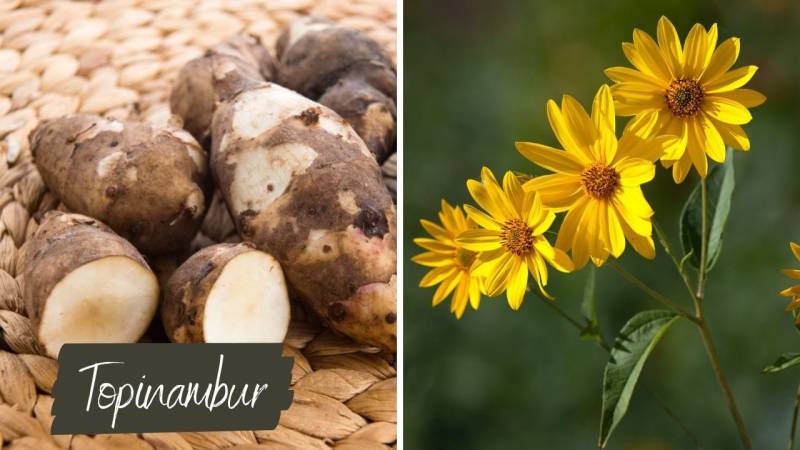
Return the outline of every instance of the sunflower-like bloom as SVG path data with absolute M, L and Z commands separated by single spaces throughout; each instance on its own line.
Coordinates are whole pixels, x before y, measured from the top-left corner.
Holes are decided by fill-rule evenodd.
M 420 287 L 430 287 L 440 284 L 433 296 L 433 306 L 437 306 L 449 295 L 453 293 L 450 310 L 460 320 L 468 303 L 475 309 L 479 307 L 482 288 L 480 279 L 472 274 L 472 267 L 477 255 L 456 242 L 455 238 L 464 231 L 476 228 L 476 223 L 466 216 L 460 206 L 453 207 L 442 199 L 439 217 L 441 225 L 423 219 L 420 224 L 433 238 L 414 238 L 414 243 L 428 251 L 412 257 L 413 261 L 421 265 L 432 268 L 419 283 Z
M 800 285 L 795 285 L 780 292 L 780 295 L 792 298 L 786 308 L 787 311 L 791 311 L 800 308 Z M 789 277 L 800 281 L 800 269 L 786 269 L 782 272 Z M 800 245 L 793 242 L 790 244 L 790 248 L 796 259 L 800 260 Z M 800 325 L 800 315 L 796 315 L 796 322 Z
M 465 248 L 479 253 L 473 273 L 484 278 L 487 296 L 495 297 L 505 290 L 510 307 L 515 311 L 521 306 L 526 291 L 529 273 L 534 277 L 541 292 L 547 297 L 553 299 L 544 289 L 548 279 L 547 263 L 563 273 L 574 269 L 574 265 L 566 253 L 553 247 L 543 235 L 555 220 L 555 215 L 551 210 L 544 208 L 539 195 L 524 191 L 516 175 L 511 172 L 505 172 L 502 188 L 491 171 L 484 167 L 481 174 L 481 181 L 467 180 L 467 187 L 472 197 L 484 211 L 468 205 L 464 206 L 465 212 L 483 229 L 465 230 L 457 239 Z
M 647 138 L 656 124 L 655 116 L 646 121 L 631 121 L 618 141 L 615 132 L 615 108 L 609 87 L 604 84 L 595 95 L 591 118 L 577 100 L 567 95 L 563 96 L 561 108 L 552 100 L 548 101 L 547 110 L 550 125 L 564 150 L 529 142 L 516 142 L 517 150 L 531 162 L 556 173 L 529 179 L 524 185 L 525 192 L 538 192 L 545 206 L 558 212 L 567 211 L 556 241 L 556 247 L 565 251 L 571 250 L 575 267 L 583 267 L 590 257 L 598 267 L 611 255 L 618 257 L 623 253 L 627 240 L 639 254 L 651 260 L 655 255 L 651 218 L 654 213 L 643 194 L 641 185 L 652 180 L 655 174 L 654 161 L 677 144 L 678 137 L 666 135 Z
M 753 119 L 748 109 L 765 102 L 765 97 L 757 91 L 742 88 L 755 74 L 758 67 L 751 65 L 728 71 L 739 57 L 739 38 L 729 38 L 716 48 L 718 33 L 716 23 L 708 31 L 700 24 L 694 25 L 687 37 L 683 48 L 673 24 L 664 16 L 658 21 L 657 42 L 641 29 L 634 30 L 632 43 L 622 43 L 623 53 L 635 68 L 613 67 L 606 70 L 606 75 L 616 83 L 612 88 L 617 114 L 624 116 L 636 116 L 633 120 L 651 120 L 654 115 L 658 123 L 654 132 L 681 136 L 681 144 L 661 158 L 664 167 L 671 167 L 675 183 L 682 183 L 693 165 L 701 177 L 705 177 L 708 171 L 707 155 L 714 161 L 721 163 L 725 160 L 725 145 L 742 150 L 750 150 L 750 141 L 741 126 Z

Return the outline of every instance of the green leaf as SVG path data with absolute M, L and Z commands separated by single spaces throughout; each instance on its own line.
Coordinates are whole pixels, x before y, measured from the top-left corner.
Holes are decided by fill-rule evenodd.
M 600 448 L 605 448 L 612 433 L 626 413 L 635 387 L 645 362 L 657 343 L 668 329 L 680 316 L 670 311 L 664 310 L 651 310 L 638 313 L 631 318 L 623 327 L 611 351 L 611 357 L 605 368 L 603 383 L 602 410 L 600 431 L 598 443 Z
M 586 323 L 580 334 L 581 339 L 600 341 L 599 323 L 598 321 L 595 288 L 596 270 L 595 265 L 589 265 L 587 280 L 584 289 L 583 297 L 581 305 L 581 311 Z
M 774 373 L 779 372 L 793 366 L 800 364 L 800 353 L 785 353 L 778 358 L 773 364 L 763 369 L 761 373 Z
M 705 272 L 709 272 L 717 262 L 721 250 L 723 233 L 730 209 L 731 199 L 735 184 L 734 175 L 733 150 L 728 147 L 725 163 L 714 165 L 710 170 L 706 178 L 707 188 L 707 218 L 708 234 L 706 262 Z M 694 267 L 699 268 L 700 263 L 702 240 L 702 199 L 700 182 L 698 183 L 685 204 L 680 219 L 680 232 L 683 249 L 685 256 L 691 254 L 689 261 Z

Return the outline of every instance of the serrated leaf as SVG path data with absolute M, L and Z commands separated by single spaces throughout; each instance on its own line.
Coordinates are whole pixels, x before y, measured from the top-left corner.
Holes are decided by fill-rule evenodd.
M 735 184 L 733 157 L 733 150 L 728 147 L 725 163 L 716 165 L 710 169 L 706 179 L 707 187 L 707 218 L 708 234 L 706 264 L 705 272 L 709 272 L 717 262 L 721 250 L 724 228 L 730 211 L 731 199 Z M 683 250 L 685 256 L 691 254 L 689 261 L 695 268 L 699 268 L 700 263 L 702 240 L 702 199 L 700 182 L 698 183 L 685 204 L 680 217 L 680 231 Z
M 768 366 L 762 370 L 762 373 L 774 373 L 779 372 L 796 365 L 800 364 L 800 353 L 793 353 L 786 353 L 780 356 L 772 365 Z
M 599 331 L 599 323 L 597 313 L 595 286 L 596 280 L 596 269 L 594 265 L 589 265 L 587 278 L 584 290 L 581 306 L 581 312 L 585 320 L 586 324 L 580 333 L 580 337 L 585 340 L 599 340 L 600 336 Z
M 662 310 L 651 310 L 638 313 L 631 318 L 622 328 L 611 351 L 610 359 L 605 368 L 603 382 L 602 408 L 601 423 L 598 442 L 600 449 L 605 448 L 612 433 L 627 412 L 630 400 L 643 367 L 648 357 L 660 339 L 669 328 L 680 316 L 670 311 Z

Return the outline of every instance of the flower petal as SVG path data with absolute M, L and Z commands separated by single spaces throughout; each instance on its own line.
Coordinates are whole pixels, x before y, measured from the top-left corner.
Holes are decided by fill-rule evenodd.
M 720 92 L 715 94 L 716 97 L 723 97 L 737 102 L 748 108 L 758 107 L 766 101 L 766 97 L 761 93 L 751 89 L 741 88 L 743 89 L 737 89 L 725 92 Z
M 644 236 L 649 236 L 652 232 L 652 225 L 649 219 L 641 217 L 640 213 L 626 205 L 617 197 L 613 197 L 612 202 L 621 221 L 625 223 L 637 234 Z
M 631 64 L 638 70 L 644 74 L 656 79 L 662 79 L 651 70 L 644 61 L 638 49 L 634 45 L 633 43 L 623 42 L 622 45 L 622 49 L 624 54 Z
M 502 224 L 494 219 L 492 217 L 476 208 L 471 205 L 464 205 L 464 209 L 469 217 L 471 219 L 478 225 L 483 228 L 490 230 L 500 231 Z
M 467 180 L 467 188 L 474 200 L 497 221 L 504 222 L 509 219 L 516 217 L 514 209 L 503 192 L 499 187 L 496 180 L 490 170 L 484 167 L 481 174 L 482 182 L 475 180 Z
M 453 243 L 445 243 L 435 239 L 427 238 L 415 238 L 413 241 L 415 244 L 425 249 L 433 252 L 442 253 L 451 253 L 457 248 L 451 244 Z
M 655 176 L 655 165 L 650 161 L 644 159 L 634 158 L 628 158 L 615 166 L 615 168 L 620 177 L 620 184 L 624 186 L 638 186 L 652 180 Z
M 526 212 L 524 203 L 525 203 L 526 194 L 516 175 L 512 171 L 507 171 L 504 176 L 503 181 L 503 190 L 510 201 L 519 217 L 523 217 L 524 212 Z
M 459 271 L 450 278 L 441 283 L 435 292 L 432 301 L 433 306 L 436 306 L 442 302 L 458 285 L 462 278 L 462 277 L 466 276 L 463 272 Z
M 453 263 L 453 259 L 452 255 L 447 255 L 440 253 L 429 252 L 425 252 L 412 257 L 412 261 L 423 266 L 430 267 L 439 267 L 448 266 Z
M 442 267 L 437 267 L 431 270 L 423 277 L 419 283 L 419 286 L 425 288 L 433 286 L 440 283 L 451 276 L 453 276 L 459 269 L 455 266 L 444 266 Z
M 452 237 L 451 233 L 446 230 L 439 225 L 426 219 L 421 219 L 420 223 L 425 230 L 432 236 L 438 240 L 445 242 L 452 242 Z
M 624 252 L 625 246 L 625 238 L 623 230 L 620 224 L 620 219 L 614 207 L 605 208 L 608 215 L 607 223 L 608 229 L 608 242 L 610 247 L 609 249 L 612 255 L 617 259 Z
M 800 296 L 800 285 L 796 285 L 791 287 L 790 287 L 783 290 L 778 293 L 782 296 L 789 297 L 795 297 Z M 787 308 L 788 311 L 791 308 Z
M 644 236 L 637 234 L 624 220 L 620 220 L 620 224 L 626 237 L 636 252 L 645 258 L 651 260 L 655 258 L 655 249 L 654 242 L 651 236 Z
M 602 157 L 605 162 L 610 163 L 614 158 L 617 148 L 617 141 L 615 131 L 615 118 L 614 101 L 608 86 L 604 84 L 598 91 L 594 99 L 592 109 L 592 119 L 599 132 L 599 149 Z
M 714 94 L 720 92 L 732 91 L 743 86 L 750 81 L 759 68 L 753 65 L 750 65 L 736 69 L 718 77 L 715 80 L 703 85 L 705 94 Z
M 529 192 L 534 192 L 540 195 L 542 203 L 547 207 L 559 212 L 569 208 L 583 195 L 582 186 L 580 176 L 575 175 L 558 174 L 545 175 L 532 178 L 523 185 L 524 189 Z
M 486 282 L 487 294 L 491 297 L 496 296 L 506 289 L 513 270 L 515 265 L 519 264 L 518 260 L 519 259 L 508 253 L 506 253 L 501 257 L 492 273 L 487 276 Z
M 580 148 L 585 149 L 591 149 L 598 138 L 598 133 L 595 125 L 582 105 L 573 97 L 565 94 L 562 98 L 562 113 L 565 118 L 571 134 Z M 592 155 L 596 161 L 598 155 Z
M 678 160 L 672 165 L 672 173 L 675 184 L 681 184 L 686 178 L 692 166 L 692 161 L 687 151 L 685 151 L 682 157 Z
M 667 79 L 674 78 L 665 60 L 656 43 L 649 34 L 639 29 L 635 29 L 633 33 L 633 43 L 644 63 L 657 78 L 662 79 Z
M 705 61 L 707 50 L 706 32 L 703 26 L 699 24 L 695 24 L 690 31 L 686 39 L 684 58 L 684 70 L 683 77 L 694 79 L 698 79 L 705 67 Z
M 451 312 L 455 314 L 456 318 L 459 319 L 463 316 L 464 311 L 466 308 L 469 294 L 470 278 L 466 275 L 461 278 L 454 292 L 451 302 Z
M 472 308 L 476 310 L 479 308 L 481 297 L 481 283 L 479 279 L 475 277 L 470 277 L 469 296 L 469 302 Z
M 516 263 L 508 282 L 507 292 L 507 301 L 512 310 L 518 310 L 523 302 L 527 286 L 528 276 L 528 266 L 523 262 Z
M 615 111 L 618 116 L 628 116 L 637 114 L 646 111 L 663 109 L 665 105 L 664 93 L 663 89 L 659 90 L 648 88 L 645 84 L 619 83 L 611 87 L 612 94 L 615 100 Z
M 537 236 L 544 234 L 552 225 L 556 217 L 555 213 L 548 209 L 544 209 L 545 213 L 543 218 L 537 222 L 529 223 L 532 228 L 532 235 Z
M 794 279 L 800 279 L 800 269 L 785 269 L 781 271 L 787 276 Z
M 579 224 L 584 213 L 585 208 L 588 201 L 587 197 L 583 197 L 575 204 L 573 208 L 568 211 L 560 227 L 556 243 L 556 247 L 565 251 L 569 250 L 573 244 L 575 235 Z
M 612 67 L 605 70 L 604 72 L 608 78 L 617 83 L 642 83 L 648 85 L 652 85 L 652 89 L 664 89 L 665 82 L 657 78 L 637 70 L 626 67 Z
M 714 123 L 706 114 L 703 114 L 698 120 L 698 124 L 702 127 L 706 139 L 704 147 L 707 155 L 716 162 L 721 163 L 725 162 L 726 148 L 722 138 Z
M 750 148 L 750 141 L 747 135 L 741 126 L 714 121 L 716 127 L 725 144 L 739 150 L 748 151 Z
M 643 218 L 649 218 L 653 216 L 654 212 L 644 196 L 642 189 L 638 186 L 634 187 L 630 186 L 624 186 L 617 192 L 617 196 L 623 204 L 627 206 L 629 210 Z
M 687 152 L 692 163 L 700 176 L 704 178 L 707 174 L 708 170 L 708 164 L 705 151 L 706 143 L 706 138 L 704 130 L 700 124 L 698 119 L 694 118 L 693 120 L 688 121 L 689 133 L 689 140 L 687 146 Z
M 538 165 L 554 172 L 569 173 L 576 174 L 582 172 L 584 165 L 579 162 L 573 155 L 565 151 L 559 150 L 545 145 L 529 142 L 516 142 L 515 144 L 518 151 L 526 158 Z
M 571 157 L 582 164 L 593 162 L 593 156 L 589 149 L 580 146 L 576 136 L 573 135 L 567 119 L 555 101 L 548 99 L 547 106 L 547 114 L 549 123 L 557 139 L 562 146 Z
M 701 83 L 706 84 L 715 80 L 730 69 L 737 59 L 740 51 L 740 38 L 732 37 L 723 42 L 713 53 L 708 65 L 700 78 Z
M 752 115 L 745 106 L 738 102 L 725 97 L 717 96 L 709 96 L 704 98 L 703 105 L 703 111 L 711 117 L 722 122 L 738 125 L 749 123 L 752 119 Z
M 574 270 L 574 264 L 567 254 L 563 250 L 553 247 L 547 239 L 543 237 L 539 237 L 534 243 L 537 252 L 553 267 L 561 272 L 567 273 Z
M 552 212 L 545 208 L 542 202 L 541 198 L 538 194 L 534 194 L 534 200 L 528 212 L 526 219 L 526 224 L 530 227 L 537 229 L 544 223 L 549 229 L 549 224 L 553 223 L 549 219 L 548 215 Z M 543 231 L 539 233 L 532 233 L 535 234 L 541 234 Z
M 473 251 L 482 251 L 493 250 L 501 247 L 502 245 L 500 237 L 500 232 L 494 230 L 476 229 L 469 230 L 466 230 L 459 235 L 455 240 L 464 248 Z
M 668 135 L 672 135 L 678 137 L 677 141 L 665 143 L 664 152 L 663 156 L 661 157 L 662 161 L 667 160 L 675 161 L 679 159 L 684 155 L 688 142 L 688 121 L 682 118 L 676 117 L 672 117 L 668 123 L 664 128 L 663 132 Z
M 492 172 L 489 168 L 483 166 L 481 173 L 481 178 L 483 186 L 485 187 L 492 201 L 503 213 L 506 218 L 519 218 L 515 208 L 511 200 L 500 185 Z
M 793 242 L 790 243 L 790 248 L 792 252 L 796 259 L 800 260 L 800 245 L 797 244 Z
M 669 67 L 671 72 L 675 76 L 680 76 L 682 65 L 682 51 L 680 39 L 674 26 L 667 17 L 661 16 L 658 22 L 657 33 L 658 44 L 665 61 Z
M 718 36 L 718 26 L 715 22 L 709 29 L 706 34 L 706 54 L 703 63 L 703 70 L 707 67 L 717 44 Z

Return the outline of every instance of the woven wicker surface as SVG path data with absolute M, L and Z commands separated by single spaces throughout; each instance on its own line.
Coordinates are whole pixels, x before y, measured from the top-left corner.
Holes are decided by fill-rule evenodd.
M 36 231 L 38 214 L 60 206 L 47 190 L 31 161 L 27 135 L 41 120 L 79 111 L 90 112 L 117 118 L 159 121 L 169 119 L 168 97 L 171 84 L 181 66 L 211 46 L 242 30 L 253 33 L 269 46 L 292 19 L 312 13 L 363 30 L 395 54 L 395 9 L 393 0 L 146 1 L 87 2 L 0 0 L 0 348 L 0 448 L 41 450 L 60 449 L 153 449 L 160 450 L 217 449 L 387 449 L 396 442 L 396 373 L 392 356 L 382 355 L 326 330 L 312 317 L 296 308 L 284 349 L 295 358 L 292 379 L 296 397 L 291 408 L 282 414 L 278 428 L 270 431 L 88 436 L 49 436 L 51 390 L 57 371 L 57 362 L 42 355 L 24 311 L 17 280 L 17 255 L 27 239 Z M 233 226 L 222 203 L 215 197 L 194 248 L 236 238 Z M 388 178 L 394 175 L 394 158 L 384 168 Z

